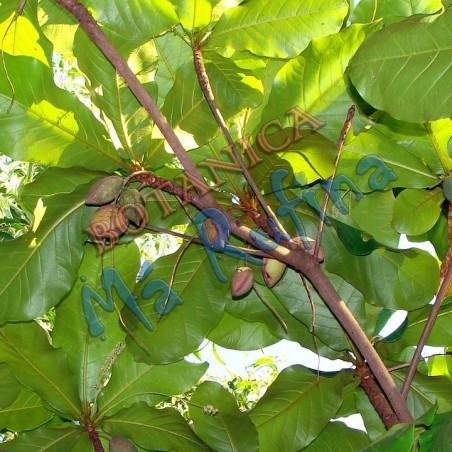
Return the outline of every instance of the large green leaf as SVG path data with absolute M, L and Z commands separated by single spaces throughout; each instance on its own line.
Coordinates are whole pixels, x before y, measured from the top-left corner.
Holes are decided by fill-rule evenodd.
M 426 153 L 427 145 L 423 151 L 413 149 L 406 142 L 415 142 L 419 137 L 418 130 L 398 137 L 388 131 L 387 127 L 375 124 L 366 131 L 355 136 L 349 135 L 342 153 L 337 173 L 350 177 L 358 188 L 364 192 L 373 191 L 377 188 L 372 180 L 378 177 L 386 179 L 382 184 L 386 189 L 391 187 L 424 188 L 436 185 L 439 181 L 436 167 L 430 167 L 434 150 L 430 143 L 430 152 Z M 357 178 L 357 168 L 361 168 L 360 171 Z
M 210 23 L 212 11 L 212 7 L 220 0 L 172 0 L 172 2 L 175 6 L 176 12 L 183 27 L 188 30 L 193 31 L 206 27 Z
M 386 24 L 401 20 L 415 14 L 432 14 L 437 12 L 443 8 L 441 0 L 399 0 L 395 2 L 391 0 L 361 0 L 354 9 L 349 20 L 362 23 L 371 22 L 380 19 Z
M 112 376 L 106 387 L 102 391 L 98 400 L 99 410 L 98 417 L 111 416 L 121 410 L 141 401 L 145 402 L 149 405 L 155 405 L 163 400 L 168 400 L 171 396 L 184 393 L 196 385 L 207 369 L 207 363 L 197 364 L 189 363 L 183 360 L 176 363 L 164 365 L 150 365 L 136 362 L 126 348 L 112 366 Z
M 0 409 L 2 410 L 6 407 L 10 405 L 17 397 L 22 388 L 22 386 L 16 378 L 10 368 L 6 364 L 2 363 L 0 365 Z
M 191 398 L 191 403 L 189 406 L 189 414 L 190 418 L 193 422 L 193 429 L 198 436 L 215 451 L 231 451 L 244 452 L 259 451 L 258 435 L 255 427 L 248 415 L 240 411 L 234 396 L 218 383 L 207 381 L 197 387 Z
M 363 44 L 348 66 L 352 81 L 362 97 L 370 104 L 379 109 L 387 112 L 398 119 L 414 122 L 422 122 L 449 117 L 452 113 L 452 101 L 448 83 L 452 75 L 450 63 L 452 56 L 451 43 L 452 11 L 449 9 L 432 22 L 424 22 L 419 19 L 410 18 L 402 22 L 391 25 L 369 37 Z
M 437 405 L 440 412 L 452 411 L 452 382 L 450 378 L 443 376 L 428 376 L 417 372 L 410 386 L 410 390 L 407 397 L 407 405 L 416 420 L 423 415 L 434 406 Z M 401 370 L 393 373 L 395 381 L 401 386 L 406 376 L 406 370 Z
M 428 253 L 422 250 L 412 249 L 400 251 L 391 251 L 379 248 L 368 255 L 362 256 L 352 255 L 345 250 L 344 246 L 331 229 L 326 229 L 323 238 L 325 258 L 325 267 L 328 271 L 339 275 L 359 290 L 364 296 L 367 302 L 374 305 L 395 310 L 402 309 L 411 311 L 419 308 L 429 303 L 437 290 L 439 279 L 439 271 L 437 261 Z
M 421 450 L 440 450 L 446 447 L 450 449 L 450 439 L 452 431 L 452 411 L 447 413 L 436 415 L 433 422 L 426 431 L 421 434 L 419 438 L 419 442 Z
M 198 145 L 204 144 L 213 137 L 218 128 L 217 124 L 214 120 L 207 103 L 204 98 L 194 71 L 193 62 L 189 60 L 176 71 L 175 82 L 167 95 L 164 103 L 162 107 L 162 112 L 168 119 L 168 121 L 174 130 L 179 128 L 192 135 Z
M 360 451 L 365 447 L 369 445 L 370 441 L 366 433 L 356 429 L 350 428 L 341 422 L 330 422 L 327 426 L 313 442 L 308 447 L 302 450 L 309 452 L 323 452 L 329 450 L 335 450 L 340 445 L 341 450 L 348 451 L 346 452 Z
M 365 38 L 375 27 L 367 25 L 353 25 L 336 34 L 313 40 L 301 55 L 288 61 L 278 73 L 274 79 L 268 103 L 263 113 L 259 130 L 270 121 L 279 119 L 284 126 L 293 125 L 294 121 L 294 115 L 287 112 L 296 107 L 307 113 L 312 117 L 325 124 L 318 129 L 319 133 L 336 142 L 349 108 L 354 102 L 347 91 L 344 73 L 349 61 Z M 314 122 L 310 127 L 316 127 Z
M 212 268 L 205 248 L 194 243 L 184 253 L 177 265 L 177 259 L 180 252 L 157 260 L 155 268 L 151 274 L 137 285 L 135 290 L 140 308 L 153 327 L 153 332 L 146 328 L 127 310 L 122 312 L 124 321 L 133 334 L 127 337 L 127 344 L 134 347 L 134 352 L 139 359 L 152 364 L 163 364 L 180 360 L 198 347 L 209 332 L 221 318 L 225 304 L 224 293 L 227 287 L 217 279 Z M 173 308 L 167 314 L 161 315 L 157 313 L 158 299 L 165 299 L 169 289 L 163 282 L 170 284 L 173 279 L 171 290 L 179 297 L 178 303 L 173 305 L 167 304 Z M 233 260 L 226 257 L 221 260 L 221 270 L 227 274 Z M 141 295 L 147 286 L 150 293 L 149 298 L 145 298 Z M 160 284 L 160 290 L 152 289 Z
M 83 184 L 94 178 L 93 174 L 75 170 L 69 171 L 55 169 L 45 173 L 34 183 L 28 186 L 22 195 L 26 206 L 34 215 L 32 230 L 15 240 L 0 244 L 0 253 L 3 257 L 0 262 L 0 295 L 1 299 L 0 322 L 11 320 L 29 320 L 47 312 L 51 307 L 55 306 L 70 289 L 75 281 L 77 269 L 83 254 L 83 243 L 85 236 L 83 230 L 86 225 L 88 209 L 83 205 L 90 185 L 77 186 L 77 182 Z
M 443 190 L 438 188 L 433 190 L 428 191 L 412 189 L 407 189 L 398 195 L 394 204 L 394 213 L 392 221 L 392 225 L 398 232 L 413 235 L 418 235 L 427 232 L 434 226 L 438 219 L 441 211 L 441 205 L 444 200 Z
M 268 389 L 251 413 L 251 419 L 258 429 L 260 449 L 262 452 L 278 450 L 299 450 L 310 444 L 328 424 L 329 420 L 334 417 L 339 408 L 342 401 L 342 391 L 344 384 L 352 377 L 343 372 L 333 377 L 319 376 L 314 372 L 300 366 L 292 366 L 283 370 L 272 385 Z
M 45 408 L 41 399 L 36 393 L 23 388 L 14 402 L 6 408 L 2 409 L 0 412 L 0 428 L 15 431 L 30 430 L 38 427 L 49 421 L 55 414 Z
M 233 316 L 225 311 L 223 317 L 213 330 L 210 331 L 207 337 L 208 339 L 221 347 L 236 350 L 256 350 L 276 343 L 279 339 L 269 332 L 267 326 L 260 322 L 248 322 Z
M 75 378 L 69 369 L 66 356 L 63 350 L 54 348 L 49 342 L 47 334 L 35 321 L 26 323 L 9 324 L 0 328 L 0 361 L 5 362 L 12 370 L 19 381 L 26 387 L 40 395 L 42 399 L 56 411 L 76 420 L 80 414 L 80 405 Z
M 106 131 L 102 124 L 94 117 L 93 113 L 72 94 L 57 88 L 54 83 L 52 70 L 41 62 L 28 57 L 4 55 L 9 78 L 14 81 L 15 94 L 14 100 L 3 67 L 0 71 L 0 132 L 3 137 L 0 147 L 1 152 L 18 160 L 35 162 L 64 167 L 82 166 L 91 169 L 111 170 L 122 166 L 122 162 L 109 140 L 105 139 Z M 7 111 L 12 100 L 12 108 Z
M 138 445 L 148 450 L 179 450 L 197 452 L 208 449 L 196 436 L 182 417 L 176 410 L 171 408 L 159 409 L 149 408 L 143 401 L 128 408 L 124 409 L 113 417 L 104 419 L 100 425 L 106 432 L 112 436 L 118 436 L 129 437 Z
M 18 452 L 22 452 L 25 450 L 39 450 L 45 452 L 53 452 L 70 451 L 84 433 L 82 429 L 73 427 L 67 428 L 57 428 L 41 427 L 41 428 L 26 432 L 23 432 L 11 442 L 6 443 L 2 443 L 2 448 L 8 451 Z
M 294 57 L 304 49 L 313 37 L 324 36 L 338 31 L 347 13 L 347 3 L 341 0 L 327 0 L 320 2 L 309 0 L 301 3 L 296 0 L 289 0 L 282 3 L 266 3 L 256 0 L 252 0 L 226 11 L 220 19 L 209 39 L 209 47 L 230 47 L 236 50 L 247 50 L 259 55 L 282 58 Z
M 111 1 L 107 4 L 102 0 L 89 0 L 86 6 L 91 6 L 94 10 L 96 20 L 102 24 L 107 34 L 115 46 L 124 55 L 128 55 L 132 50 L 137 48 L 147 42 L 153 37 L 167 31 L 178 22 L 178 18 L 174 10 L 174 7 L 169 0 L 151 0 L 144 2 L 137 0 L 117 0 Z
M 340 325 L 309 283 L 308 284 L 310 295 L 314 305 L 312 307 L 306 290 L 300 290 L 301 279 L 299 273 L 289 270 L 281 283 L 274 287 L 274 292 L 282 304 L 293 316 L 301 321 L 307 327 L 314 330 L 317 337 L 325 344 L 336 350 L 349 350 L 350 344 Z M 343 299 L 357 320 L 367 331 L 370 337 L 373 326 L 373 319 L 367 320 L 366 311 L 366 306 L 362 294 L 341 278 L 335 275 L 329 274 L 329 279 Z
M 144 109 L 139 103 L 128 87 L 99 49 L 89 39 L 83 31 L 79 30 L 75 35 L 74 48 L 74 54 L 77 59 L 78 66 L 88 79 L 87 83 L 91 94 L 91 100 L 100 111 L 114 143 L 121 148 L 120 155 L 129 160 L 140 161 L 145 153 L 150 153 L 153 145 L 152 136 L 153 123 Z M 132 55 L 130 63 L 134 71 L 148 90 L 156 97 L 156 85 L 148 81 L 152 78 L 156 67 L 156 58 L 154 46 L 151 41 Z M 152 152 L 153 160 L 152 164 L 154 168 L 165 159 L 163 154 L 157 161 L 157 156 Z M 166 154 L 162 148 L 161 153 Z
M 56 321 L 52 334 L 53 344 L 65 350 L 71 370 L 76 376 L 79 389 L 79 395 L 85 407 L 94 402 L 97 395 L 110 374 L 112 356 L 124 346 L 125 332 L 119 325 L 117 312 L 109 312 L 101 308 L 98 304 L 93 302 L 95 314 L 105 330 L 102 336 L 92 336 L 89 331 L 88 320 L 85 316 L 82 304 L 82 287 L 88 285 L 105 300 L 106 295 L 101 284 L 101 277 L 104 266 L 114 265 L 126 284 L 133 286 L 139 267 L 139 252 L 134 242 L 127 245 L 116 246 L 113 252 L 107 254 L 102 258 L 97 255 L 97 249 L 92 245 L 85 250 L 84 258 L 78 272 L 78 278 L 70 293 L 56 309 Z M 119 309 L 124 305 L 115 299 Z

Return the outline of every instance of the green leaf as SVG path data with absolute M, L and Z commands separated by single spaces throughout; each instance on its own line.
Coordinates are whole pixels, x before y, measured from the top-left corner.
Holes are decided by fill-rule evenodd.
M 203 53 L 206 71 L 210 81 L 212 91 L 222 116 L 226 119 L 246 108 L 252 108 L 257 106 L 262 100 L 262 82 L 256 78 L 252 71 L 240 68 L 237 65 L 233 60 L 226 58 L 214 51 Z
M 326 123 L 317 131 L 332 141 L 336 143 L 349 107 L 354 103 L 347 90 L 344 73 L 349 61 L 365 38 L 375 27 L 367 25 L 353 25 L 336 34 L 312 40 L 308 47 L 298 56 L 288 61 L 273 78 L 273 83 L 267 106 L 263 112 L 259 128 L 255 133 L 261 132 L 263 127 L 271 121 L 280 120 L 283 127 L 294 124 L 294 114 L 289 112 L 295 107 L 307 113 L 317 120 Z M 295 35 L 300 36 L 298 30 Z
M 146 328 L 128 311 L 122 311 L 123 319 L 129 330 L 133 331 L 133 337 L 127 336 L 127 344 L 133 348 L 136 359 L 153 364 L 162 364 L 178 361 L 199 347 L 209 332 L 222 317 L 225 302 L 224 297 L 225 286 L 218 280 L 213 271 L 205 248 L 197 245 L 191 245 L 184 253 L 176 268 L 176 259 L 180 252 L 157 260 L 155 268 L 148 278 L 137 284 L 135 291 L 137 295 L 140 308 L 153 327 L 153 332 Z M 179 298 L 178 303 L 166 305 L 172 307 L 171 311 L 163 315 L 158 314 L 158 299 L 165 299 L 169 289 L 164 286 L 163 280 L 168 284 L 173 279 L 172 290 Z M 232 259 L 223 256 L 221 263 L 222 271 L 228 273 L 227 268 L 231 268 Z M 149 298 L 143 298 L 143 290 L 150 290 Z M 162 285 L 158 291 L 156 285 Z M 173 331 L 178 331 L 176 336 Z
M 394 204 L 394 214 L 391 224 L 398 232 L 406 234 L 417 235 L 422 234 L 428 231 L 434 226 L 438 219 L 441 211 L 441 205 L 444 200 L 443 189 L 437 188 L 429 191 L 412 189 L 407 189 L 398 195 Z
M 2 443 L 2 448 L 8 451 L 18 452 L 22 452 L 25 450 L 38 450 L 48 452 L 53 452 L 70 451 L 83 434 L 83 429 L 71 427 L 65 428 L 53 428 L 43 427 L 27 432 L 21 432 L 12 442 Z
M 140 402 L 117 413 L 114 417 L 104 419 L 99 426 L 112 436 L 122 436 L 130 438 L 139 446 L 148 450 L 179 450 L 196 452 L 202 450 L 207 450 L 207 447 L 197 438 L 188 425 L 176 410 L 171 408 L 159 409 L 149 408 L 144 402 Z
M 95 106 L 100 109 L 101 115 L 112 139 L 116 146 L 120 147 L 119 152 L 122 157 L 133 162 L 140 161 L 145 153 L 150 151 L 152 144 L 152 136 L 153 122 L 127 86 L 104 55 L 81 29 L 75 34 L 74 47 L 74 54 L 77 58 L 78 67 L 88 77 L 91 100 Z M 145 88 L 155 97 L 157 93 L 155 84 L 148 82 L 155 69 L 156 65 L 156 53 L 153 45 L 150 43 L 145 47 L 140 48 L 132 55 L 129 63 Z
M 206 27 L 210 23 L 212 11 L 212 7 L 220 0 L 174 0 L 171 2 L 175 5 L 175 9 L 182 25 L 186 29 L 192 31 Z
M 0 365 L 0 410 L 2 410 L 16 400 L 17 397 L 22 388 L 22 386 L 16 378 L 10 368 L 6 364 L 2 363 Z
M 283 370 L 272 385 L 268 389 L 251 413 L 251 418 L 257 428 L 259 435 L 260 450 L 263 452 L 275 450 L 299 450 L 310 444 L 328 424 L 329 420 L 334 417 L 342 402 L 342 389 L 351 376 L 343 372 L 333 377 L 320 377 L 314 372 L 300 366 L 292 366 Z M 291 432 L 290 436 L 286 432 Z
M 63 350 L 53 348 L 45 332 L 35 321 L 27 323 L 8 324 L 0 328 L 0 361 L 5 362 L 12 370 L 19 381 L 26 387 L 40 395 L 42 399 L 56 411 L 75 420 L 80 414 L 80 406 L 75 378 L 69 370 L 66 356 Z
M 56 169 L 46 173 L 34 183 L 28 186 L 23 195 L 27 208 L 34 212 L 34 221 L 31 231 L 15 240 L 0 244 L 0 253 L 3 257 L 0 262 L 0 295 L 2 299 L 0 314 L 0 322 L 32 319 L 47 312 L 51 307 L 55 306 L 70 289 L 75 281 L 76 271 L 82 259 L 84 235 L 83 229 L 86 225 L 87 210 L 84 205 L 89 186 L 85 185 L 77 186 L 71 180 L 85 181 L 86 174 L 82 173 L 79 178 L 76 170 L 71 177 L 66 171 Z M 54 189 L 60 183 L 62 188 Z
M 434 419 L 433 423 L 428 428 L 428 429 L 419 436 L 419 442 L 421 450 L 450 450 L 450 440 L 452 432 L 452 412 L 441 414 L 437 414 Z
M 162 107 L 162 112 L 167 118 L 169 123 L 173 129 L 179 128 L 192 135 L 194 140 L 200 145 L 204 144 L 215 135 L 219 127 L 213 119 L 211 112 L 199 86 L 199 83 L 195 75 L 193 67 L 193 61 L 188 61 L 176 71 L 176 78 L 174 84 L 166 96 L 165 101 Z
M 362 452 L 396 452 L 404 450 L 406 451 L 411 450 L 414 445 L 414 424 L 406 424 L 408 425 L 397 424 L 388 431 L 383 438 L 362 450 Z
M 156 366 L 135 362 L 132 355 L 125 349 L 112 366 L 112 376 L 106 387 L 102 390 L 98 401 L 100 417 L 111 416 L 124 408 L 129 408 L 132 404 L 143 401 L 150 405 L 154 405 L 175 395 L 184 393 L 196 385 L 207 369 L 207 363 L 197 364 L 189 363 L 183 360 L 176 363 Z
M 430 302 L 436 292 L 439 281 L 439 271 L 437 262 L 433 256 L 423 250 L 411 249 L 400 251 L 391 251 L 384 249 L 377 249 L 367 256 L 355 256 L 347 252 L 342 244 L 330 229 L 326 229 L 323 237 L 324 241 L 325 267 L 329 272 L 339 275 L 359 290 L 364 296 L 367 302 L 374 305 L 394 310 L 404 309 L 409 311 L 421 308 Z
M 357 387 L 355 390 L 355 394 L 356 406 L 358 413 L 362 416 L 365 427 L 370 439 L 374 442 L 376 440 L 386 433 L 386 429 L 382 421 L 375 410 L 370 401 L 368 397 L 361 387 Z
M 370 440 L 366 433 L 361 431 L 350 428 L 341 422 L 330 422 L 324 430 L 320 434 L 307 448 L 303 449 L 306 452 L 323 452 L 329 450 L 335 450 L 340 446 L 341 450 L 351 452 L 356 451 L 356 452 L 360 451 L 365 447 L 369 445 Z
M 416 14 L 433 14 L 444 8 L 440 0 L 400 0 L 396 2 L 389 0 L 361 0 L 354 9 L 349 20 L 356 23 L 366 23 L 382 19 L 386 25 Z
M 82 289 L 86 284 L 105 300 L 106 295 L 101 284 L 101 278 L 102 270 L 107 266 L 110 259 L 126 284 L 133 285 L 138 272 L 140 255 L 134 242 L 127 245 L 116 246 L 112 254 L 107 254 L 102 258 L 97 255 L 97 249 L 93 246 L 87 247 L 83 260 L 78 272 L 78 278 L 70 293 L 56 309 L 56 319 L 52 334 L 53 344 L 64 349 L 68 357 L 69 366 L 77 379 L 80 399 L 86 407 L 91 403 L 95 402 L 95 398 L 110 375 L 111 369 L 111 361 L 114 357 L 115 349 L 118 354 L 124 345 L 126 333 L 120 328 L 117 313 L 106 311 L 93 301 L 94 311 L 105 330 L 102 336 L 93 337 L 90 333 L 88 327 L 88 320 L 85 316 L 82 304 Z M 122 303 L 115 299 L 118 309 L 122 308 Z
M 449 297 L 444 300 L 437 316 L 432 330 L 427 340 L 427 345 L 441 347 L 452 345 L 452 333 L 450 329 L 450 325 L 452 320 L 452 303 L 450 297 Z M 415 311 L 408 313 L 408 326 L 400 342 L 400 347 L 415 346 L 418 342 L 423 330 L 424 330 L 427 320 L 432 310 L 432 306 L 429 305 Z
M 452 104 L 448 82 L 452 76 L 450 64 L 452 53 L 450 45 L 452 18 L 452 10 L 449 9 L 432 22 L 423 22 L 418 18 L 413 18 L 391 25 L 369 37 L 363 44 L 348 66 L 351 79 L 361 96 L 370 104 L 376 108 L 387 112 L 397 119 L 414 122 L 421 122 L 450 117 L 452 113 Z
M 178 19 L 173 6 L 169 0 L 151 0 L 144 2 L 137 0 L 116 0 L 112 1 L 107 5 L 101 0 L 90 0 L 89 3 L 94 10 L 96 20 L 102 24 L 107 34 L 115 46 L 124 55 L 128 55 L 132 49 L 135 49 L 151 39 L 153 37 L 167 31 L 178 22 Z
M 417 131 L 397 137 L 389 132 L 387 127 L 377 124 L 372 126 L 366 131 L 353 136 L 350 132 L 343 150 L 337 172 L 351 178 L 357 187 L 364 192 L 375 191 L 375 186 L 371 181 L 379 174 L 388 178 L 388 184 L 385 188 L 399 187 L 408 188 L 426 188 L 438 184 L 439 179 L 435 169 L 428 164 L 432 159 L 425 157 L 425 150 L 416 152 L 405 144 L 405 140 L 410 143 L 420 139 Z M 365 162 L 364 157 L 367 157 L 368 169 L 363 167 L 364 172 L 357 177 L 356 169 L 361 161 Z M 392 179 L 394 175 L 396 180 L 389 180 L 390 174 Z M 431 148 L 428 155 L 435 151 Z M 423 144 L 421 143 L 415 147 L 419 148 Z M 421 132 L 425 136 L 425 131 Z
M 16 400 L 10 405 L 0 411 L 0 428 L 12 431 L 18 431 L 35 429 L 49 421 L 54 415 L 52 412 L 45 408 L 41 399 L 36 393 L 23 388 L 20 392 Z
M 342 328 L 310 284 L 308 283 L 310 294 L 314 305 L 312 307 L 306 290 L 300 290 L 300 275 L 292 270 L 289 270 L 281 283 L 274 288 L 274 292 L 282 304 L 288 311 L 293 316 L 298 319 L 309 328 L 313 328 L 317 337 L 325 344 L 327 344 L 335 350 L 348 350 L 350 346 Z M 374 322 L 372 318 L 368 322 L 366 316 L 366 306 L 362 294 L 341 278 L 336 275 L 328 274 L 330 280 L 357 320 L 367 331 L 370 337 L 372 326 Z M 312 326 L 315 321 L 314 329 Z
M 8 113 L 8 108 L 13 96 L 2 67 L 0 71 L 0 132 L 3 137 L 0 146 L 0 152 L 17 160 L 35 162 L 67 168 L 77 166 L 108 171 L 122 166 L 122 162 L 109 140 L 105 138 L 105 128 L 81 102 L 72 94 L 57 88 L 54 83 L 52 70 L 41 62 L 27 57 L 10 57 L 5 54 L 5 64 L 8 69 L 9 79 L 14 80 L 15 96 L 11 109 Z
M 193 422 L 193 429 L 198 436 L 215 451 L 259 451 L 258 435 L 255 427 L 251 421 L 248 415 L 240 411 L 234 396 L 218 383 L 207 381 L 197 387 L 191 399 L 191 403 L 189 406 L 189 415 Z M 209 408 L 213 411 L 211 413 L 207 412 Z
M 279 339 L 269 332 L 268 328 L 263 324 L 259 322 L 250 322 L 237 318 L 226 312 L 225 312 L 220 322 L 216 325 L 214 329 L 210 331 L 207 337 L 208 339 L 221 347 L 236 350 L 256 350 L 276 343 Z
M 301 3 L 296 0 L 289 0 L 282 3 L 264 3 L 256 0 L 252 0 L 226 11 L 220 19 L 209 39 L 209 47 L 228 47 L 238 50 L 247 50 L 258 55 L 281 58 L 294 57 L 306 47 L 312 38 L 332 34 L 338 31 L 347 13 L 347 3 L 340 0 L 326 0 L 320 3 L 311 0 Z
M 440 412 L 452 411 L 452 382 L 450 378 L 443 376 L 428 376 L 417 372 L 410 386 L 410 390 L 407 397 L 407 406 L 416 419 L 422 416 L 436 404 Z M 401 386 L 406 376 L 406 370 L 403 370 L 392 373 L 396 382 Z

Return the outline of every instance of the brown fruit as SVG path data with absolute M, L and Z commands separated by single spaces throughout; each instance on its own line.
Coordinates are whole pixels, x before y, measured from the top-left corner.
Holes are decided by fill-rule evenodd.
M 86 199 L 86 205 L 101 206 L 107 204 L 111 202 L 115 199 L 119 192 L 122 186 L 123 181 L 122 177 L 113 175 L 102 179 L 97 182 L 91 189 Z
M 125 232 L 128 227 L 128 220 L 116 205 L 109 205 L 101 207 L 94 212 L 91 218 L 90 231 L 93 236 L 97 238 L 111 238 L 112 233 L 118 236 Z
M 109 451 L 112 452 L 137 452 L 138 450 L 136 446 L 128 439 L 124 437 L 112 437 L 109 442 Z
M 261 268 L 263 278 L 267 286 L 270 288 L 274 287 L 282 278 L 285 272 L 287 265 L 275 259 L 269 258 L 263 258 L 264 265 Z
M 248 293 L 251 289 L 253 285 L 254 281 L 254 275 L 252 269 L 248 267 L 239 267 L 235 272 L 232 278 L 231 285 L 231 293 L 233 297 L 239 297 Z

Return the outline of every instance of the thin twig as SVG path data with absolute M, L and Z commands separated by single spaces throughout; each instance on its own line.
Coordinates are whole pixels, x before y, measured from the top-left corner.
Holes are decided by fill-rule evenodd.
M 421 357 L 422 351 L 427 341 L 435 322 L 441 307 L 442 302 L 446 294 L 447 289 L 452 279 L 452 264 L 448 269 L 444 278 L 442 281 L 430 314 L 425 325 L 409 367 L 409 369 L 402 388 L 401 393 L 402 397 L 406 399 L 417 368 L 417 366 Z
M 314 256 L 318 258 L 320 250 L 320 245 L 324 224 L 324 220 L 325 218 L 327 205 L 330 197 L 331 188 L 334 180 L 339 163 L 341 155 L 344 142 L 347 134 L 351 126 L 352 121 L 355 113 L 355 107 L 356 106 L 352 105 L 347 112 L 347 116 L 342 129 L 340 135 L 337 145 L 337 153 L 334 165 L 333 173 L 330 178 L 329 178 L 321 208 L 322 214 L 320 218 L 315 245 L 314 252 Z
M 247 182 L 267 216 L 273 220 L 278 228 L 283 234 L 287 234 L 279 220 L 270 207 L 264 198 L 244 162 L 228 129 L 216 102 L 204 64 L 201 48 L 200 44 L 195 44 L 193 48 L 194 61 L 195 71 L 202 91 L 211 111 L 223 134 L 230 148 L 232 153 L 244 176 Z
M 5 76 L 12 93 L 10 103 L 7 109 L 7 113 L 10 112 L 14 103 L 15 93 L 15 89 L 6 66 L 6 63 L 4 55 L 5 51 L 4 50 L 4 41 L 13 23 L 17 22 L 18 18 L 22 13 L 25 7 L 27 0 L 21 0 L 15 11 L 14 15 L 7 27 L 4 34 L 3 34 L 0 47 L 1 47 L 1 53 L 2 63 L 5 74 Z

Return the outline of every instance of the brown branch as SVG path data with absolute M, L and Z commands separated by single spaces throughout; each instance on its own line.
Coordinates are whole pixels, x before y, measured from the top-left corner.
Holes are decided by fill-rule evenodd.
M 264 198 L 244 162 L 228 129 L 214 97 L 204 63 L 202 55 L 201 47 L 198 43 L 193 46 L 194 65 L 199 84 L 202 91 L 212 113 L 222 132 L 230 148 L 232 153 L 246 180 L 267 216 L 272 219 L 283 234 L 287 234 L 283 226 Z
M 425 325 L 409 367 L 409 369 L 402 388 L 401 394 L 404 399 L 406 399 L 417 368 L 417 366 L 421 357 L 422 351 L 428 339 L 437 317 L 447 290 L 452 278 L 452 265 L 450 265 L 442 281 L 430 314 Z
M 285 246 L 278 245 L 272 250 L 266 251 L 269 255 L 291 266 L 307 276 L 322 298 L 354 343 L 367 362 L 390 402 L 401 422 L 411 422 L 412 418 L 389 373 L 367 337 L 343 301 L 321 269 L 318 260 L 312 255 L 306 252 L 301 244 L 290 241 Z M 189 175 L 199 181 L 198 191 L 203 192 L 202 188 L 206 187 L 200 174 L 174 132 L 145 89 L 84 6 L 74 0 L 54 0 L 68 10 L 80 23 L 82 27 L 108 59 L 125 81 L 137 99 L 157 125 L 182 165 Z M 219 208 L 214 198 L 208 190 L 201 196 L 167 180 L 158 177 L 149 173 L 148 180 L 149 185 L 169 192 L 192 204 L 201 210 L 208 208 Z M 250 234 L 251 230 L 227 212 L 223 212 L 229 223 L 233 234 L 251 244 L 257 246 Z
M 398 419 L 388 402 L 379 386 L 376 382 L 374 377 L 371 373 L 370 370 L 366 364 L 362 364 L 355 369 L 355 374 L 360 375 L 360 385 L 363 389 L 368 397 L 371 403 L 379 415 L 387 429 L 398 423 Z

